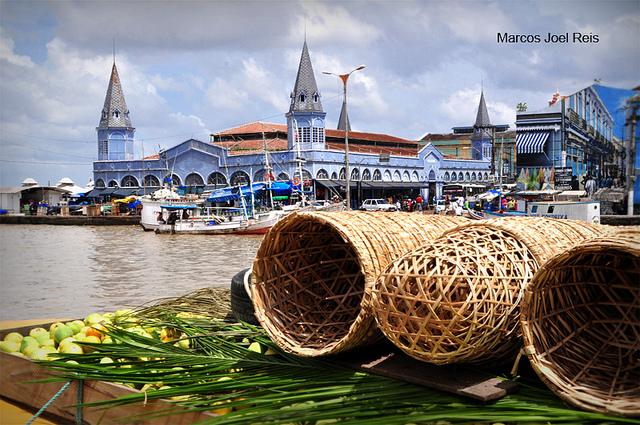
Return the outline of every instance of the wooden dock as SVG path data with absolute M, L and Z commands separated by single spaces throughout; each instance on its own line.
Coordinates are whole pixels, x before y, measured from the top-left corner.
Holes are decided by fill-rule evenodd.
M 74 216 L 60 216 L 56 215 L 50 216 L 24 215 L 0 215 L 0 224 L 36 224 L 59 225 L 78 225 L 99 226 L 122 225 L 140 225 L 140 216 L 118 215 L 94 216 L 72 215 Z

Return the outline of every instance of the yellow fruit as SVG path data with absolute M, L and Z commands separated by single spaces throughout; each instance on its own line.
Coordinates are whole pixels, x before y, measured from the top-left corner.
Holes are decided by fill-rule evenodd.
M 29 336 L 25 336 L 21 342 L 20 349 L 20 351 L 24 353 L 24 349 L 28 346 L 34 346 L 37 348 L 39 347 L 39 343 L 36 338 Z
M 30 344 L 20 350 L 21 353 L 30 358 L 32 358 L 33 353 L 41 348 L 36 344 Z
M 20 343 L 13 341 L 4 341 L 0 342 L 0 351 L 8 353 L 19 352 L 20 350 Z
M 97 313 L 92 313 L 85 317 L 84 322 L 87 325 L 92 325 L 100 323 L 104 318 L 101 314 Z
M 51 339 L 54 339 L 54 335 L 55 329 L 59 326 L 64 324 L 61 322 L 56 322 L 52 324 L 49 329 L 49 334 Z
M 58 326 L 57 326 L 54 331 L 54 340 L 58 343 L 59 343 L 64 339 L 68 337 L 73 336 L 74 332 L 71 327 L 63 324 Z
M 252 352 L 260 353 L 262 352 L 262 348 L 260 344 L 257 342 L 252 342 L 248 348 L 249 351 L 254 351 Z
M 31 354 L 30 358 L 34 360 L 52 360 L 49 356 L 50 353 L 55 353 L 57 352 L 54 347 L 46 346 L 48 347 L 43 347 L 36 350 Z
M 105 336 L 102 340 L 102 344 L 112 344 L 114 343 L 113 339 L 109 336 Z
M 23 339 L 23 336 L 20 334 L 16 332 L 11 332 L 5 336 L 4 341 L 10 341 L 14 342 L 21 343 Z
M 87 337 L 93 336 L 101 340 L 103 336 L 103 330 L 105 329 L 103 326 L 99 325 L 95 325 L 93 326 L 88 328 L 85 332 Z
M 211 412 L 217 415 L 224 415 L 232 412 L 232 408 L 228 407 L 223 407 L 217 409 L 211 410 Z M 213 405 L 220 405 L 224 404 L 229 403 L 229 400 L 223 402 L 221 401 L 213 403 Z
M 52 339 L 48 339 L 46 340 L 40 344 L 41 347 L 48 346 L 56 347 L 55 346 L 55 341 Z
M 100 360 L 100 364 L 112 364 L 115 362 L 109 357 L 105 357 Z
M 65 345 L 70 343 L 74 343 L 77 341 L 75 337 L 76 336 L 72 336 L 64 339 L 59 343 L 58 347 L 61 347 Z
M 79 333 L 84 326 L 85 326 L 83 321 L 79 320 L 74 320 L 76 321 L 67 322 L 66 324 L 73 332 L 73 334 Z
M 34 334 L 34 338 L 37 340 L 39 345 L 44 345 L 44 343 L 50 339 L 49 334 L 48 332 L 42 332 Z
M 83 348 L 79 345 L 75 343 L 71 342 L 65 344 L 60 346 L 58 350 L 60 353 L 69 354 L 82 354 L 84 353 Z
M 37 335 L 45 333 L 48 335 L 49 333 L 47 330 L 41 327 L 38 327 L 31 329 L 29 333 L 29 336 L 36 338 L 37 336 Z

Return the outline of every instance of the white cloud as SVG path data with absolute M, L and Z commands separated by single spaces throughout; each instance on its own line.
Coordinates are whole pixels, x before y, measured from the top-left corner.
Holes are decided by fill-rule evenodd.
M 30 57 L 23 55 L 18 55 L 14 53 L 14 40 L 0 36 L 0 60 L 5 60 L 11 64 L 22 67 L 31 68 L 35 66 Z
M 302 16 L 298 16 L 291 26 L 289 36 L 291 41 L 297 41 L 306 33 L 307 38 L 315 43 L 325 43 L 330 42 L 351 45 L 364 45 L 369 44 L 381 37 L 381 31 L 376 27 L 358 18 L 346 8 L 337 3 L 301 2 Z

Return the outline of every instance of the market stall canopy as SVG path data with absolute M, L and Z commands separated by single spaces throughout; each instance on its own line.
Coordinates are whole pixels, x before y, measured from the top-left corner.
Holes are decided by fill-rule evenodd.
M 250 188 L 248 185 L 239 188 L 237 187 L 230 187 L 219 189 L 212 191 L 210 195 L 206 201 L 215 203 L 220 202 L 228 202 L 228 201 L 240 199 L 240 196 L 250 196 L 252 192 L 255 193 L 261 191 L 265 189 L 266 185 L 265 183 L 253 183 Z

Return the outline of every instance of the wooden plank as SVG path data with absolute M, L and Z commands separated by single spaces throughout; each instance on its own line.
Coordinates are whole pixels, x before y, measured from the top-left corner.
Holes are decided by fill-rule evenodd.
M 64 384 L 63 382 L 49 383 L 32 383 L 28 381 L 50 378 L 51 374 L 44 368 L 27 359 L 0 352 L 0 395 L 7 400 L 26 405 L 37 410 L 53 397 Z M 177 406 L 167 400 L 154 400 L 144 404 L 133 404 L 106 408 L 88 407 L 83 408 L 83 417 L 86 424 L 115 423 L 123 418 L 135 415 L 144 414 L 146 415 Z M 115 398 L 140 391 L 121 385 L 99 381 L 85 381 L 83 387 L 83 401 L 87 403 Z M 57 417 L 67 423 L 74 423 L 76 411 L 75 405 L 77 399 L 78 383 L 74 382 L 47 410 L 48 413 Z M 189 412 L 184 408 L 184 413 L 142 421 L 130 422 L 136 424 L 161 425 L 185 425 L 210 419 L 216 415 L 204 412 Z M 26 327 L 0 330 L 0 339 L 10 332 L 26 331 L 37 326 L 48 328 L 50 324 L 36 324 Z
M 518 384 L 512 381 L 502 379 L 481 370 L 462 366 L 438 366 L 418 361 L 397 350 L 385 345 L 381 347 L 359 350 L 355 353 L 344 355 L 338 359 L 339 364 L 362 371 L 412 383 L 474 399 L 483 402 L 488 402 L 499 399 L 518 390 Z

